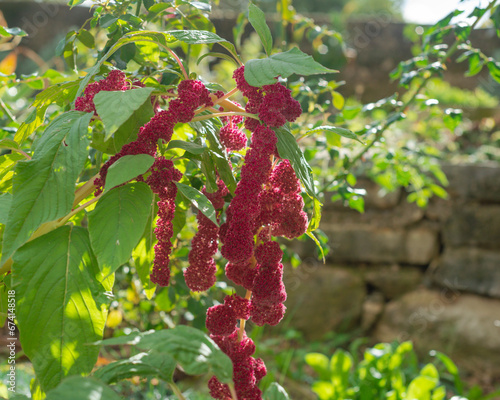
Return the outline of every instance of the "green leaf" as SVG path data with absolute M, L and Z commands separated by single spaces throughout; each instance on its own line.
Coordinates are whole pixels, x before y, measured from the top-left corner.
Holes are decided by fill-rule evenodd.
M 197 30 L 178 30 L 176 31 L 168 31 L 168 34 L 174 37 L 174 38 L 187 44 L 207 44 L 214 43 L 225 42 L 227 41 L 214 33 L 209 31 Z
M 134 260 L 134 265 L 140 280 L 141 280 L 142 286 L 148 299 L 151 300 L 156 289 L 156 284 L 150 281 L 151 266 L 153 265 L 154 255 L 154 249 L 152 243 L 152 237 L 149 241 L 147 237 L 143 237 L 139 243 L 133 251 L 132 255 Z
M 339 349 L 335 351 L 335 352 L 330 361 L 330 370 L 333 377 L 342 381 L 342 384 L 345 388 L 348 384 L 349 374 L 350 370 L 353 365 L 353 361 L 352 356 L 347 352 Z
M 446 398 L 446 390 L 444 386 L 439 386 L 433 391 L 432 395 L 431 400 L 445 400 Z
M 18 149 L 20 148 L 19 144 L 15 141 L 10 139 L 3 139 L 1 140 L 0 141 L 0 148 L 7 149 Z
M 189 125 L 208 140 L 210 148 L 210 155 L 217 168 L 220 177 L 226 185 L 230 193 L 234 195 L 236 188 L 236 183 L 231 166 L 224 149 L 219 140 L 218 131 L 220 130 L 221 124 L 211 120 L 205 120 L 203 121 L 199 121 L 191 122 Z
M 235 179 L 231 168 L 230 163 L 225 154 L 218 151 L 214 151 L 210 150 L 210 154 L 217 168 L 220 177 L 226 185 L 230 193 L 234 195 L 236 188 L 237 184 Z
M 489 61 L 487 64 L 491 77 L 498 83 L 500 83 L 500 63 L 493 61 Z
M 90 246 L 90 241 L 86 229 L 65 225 L 27 243 L 16 252 L 13 258 L 13 287 L 16 291 L 18 325 L 22 348 L 33 364 L 35 372 L 43 390 L 47 391 L 57 386 L 65 376 L 90 373 L 97 360 L 99 348 L 86 345 L 102 338 L 107 314 L 106 308 L 107 298 L 103 296 L 104 288 L 97 281 L 100 272 Z
M 232 381 L 232 363 L 228 356 L 223 353 L 213 341 L 201 331 L 191 327 L 183 325 L 179 325 L 174 328 L 165 330 L 136 333 L 126 336 L 103 340 L 98 343 L 105 345 L 130 344 L 135 346 L 140 349 L 163 353 L 167 353 L 175 359 L 182 367 L 187 374 L 192 375 L 198 375 L 210 372 L 216 375 L 219 380 L 224 383 L 228 383 Z
M 325 380 L 330 380 L 330 369 L 329 362 L 328 358 L 324 355 L 320 353 L 308 353 L 305 357 L 305 362 L 314 369 L 315 372 L 319 375 L 320 379 Z
M 228 55 L 223 53 L 213 52 L 208 52 L 199 57 L 197 61 L 197 65 L 199 65 L 202 60 L 207 57 L 212 57 L 224 59 L 230 62 L 235 64 L 236 67 L 240 67 L 239 66 L 235 59 Z
M 418 376 L 413 379 L 410 383 L 408 387 L 407 398 L 412 399 L 428 398 L 430 393 L 437 385 L 437 380 L 433 378 L 426 376 Z
M 463 385 L 458 368 L 454 362 L 448 356 L 443 353 L 436 351 L 431 351 L 430 355 L 435 357 L 441 361 L 449 373 L 454 377 L 454 381 L 455 387 L 457 394 L 462 395 L 463 393 Z
M 317 198 L 311 168 L 305 159 L 304 155 L 297 143 L 295 138 L 286 127 L 282 127 L 273 129 L 275 132 L 278 139 L 277 147 L 280 157 L 289 160 L 293 167 L 297 176 L 305 187 L 306 191 L 311 198 Z
M 203 153 L 206 149 L 206 147 L 204 147 L 198 144 L 181 140 L 171 140 L 168 144 L 167 149 L 178 148 L 182 149 L 192 154 L 198 155 Z
M 186 219 L 187 211 L 191 205 L 186 198 L 182 193 L 178 192 L 175 199 L 175 208 L 174 217 L 172 221 L 173 229 L 173 236 L 174 240 L 184 227 L 186 223 Z
M 349 197 L 348 203 L 349 207 L 361 213 L 364 213 L 365 204 L 364 199 L 362 196 L 354 195 Z
M 430 364 L 426 364 L 422 369 L 421 368 L 420 375 L 425 376 L 432 378 L 436 380 L 439 380 L 439 373 L 437 369 L 433 364 L 429 363 Z
M 307 234 L 306 235 L 312 239 L 314 241 L 318 248 L 319 248 L 323 263 L 325 264 L 326 260 L 325 261 L 325 256 L 323 248 L 320 243 L 319 241 L 314 234 L 310 231 L 309 231 L 305 233 Z
M 75 183 L 84 165 L 87 155 L 87 147 L 89 143 L 88 127 L 92 114 L 75 111 L 70 111 L 57 117 L 46 129 L 43 135 L 37 142 L 36 150 L 31 160 L 21 161 L 16 165 L 13 181 L 13 198 L 4 235 L 2 263 L 6 261 L 18 247 L 22 245 L 41 224 L 62 217 L 71 211 L 74 198 Z
M 310 221 L 308 227 L 307 232 L 312 232 L 316 230 L 319 226 L 321 219 L 321 204 L 319 200 L 315 197 L 313 199 L 313 216 Z
M 44 90 L 36 95 L 35 100 L 30 107 L 34 108 L 27 118 L 19 127 L 14 137 L 15 141 L 20 144 L 40 126 L 44 123 L 46 111 L 49 105 L 54 102 L 62 103 L 71 98 L 78 85 L 78 81 L 65 82 L 67 83 L 53 85 Z
M 149 102 L 150 96 L 154 88 L 150 87 L 147 87 L 124 91 L 101 91 L 94 96 L 94 103 L 98 114 L 102 120 L 106 131 L 105 140 L 109 139 L 121 126 L 130 124 L 129 120 L 133 115 L 144 103 Z
M 206 179 L 205 184 L 206 190 L 210 193 L 216 192 L 218 188 L 217 183 L 217 178 L 215 165 L 213 160 L 210 154 L 210 150 L 207 149 L 201 156 L 201 163 L 200 168 L 202 172 Z
M 271 32 L 266 22 L 265 13 L 255 5 L 252 3 L 250 3 L 248 17 L 249 21 L 259 36 L 262 43 L 264 47 L 265 52 L 269 55 L 271 54 L 273 42 Z
M 479 73 L 482 69 L 484 64 L 479 54 L 475 52 L 474 52 L 469 55 L 468 59 L 469 63 L 469 68 L 466 74 L 464 75 L 469 76 L 473 76 Z
M 7 217 L 11 206 L 12 200 L 12 195 L 9 193 L 2 193 L 0 196 L 0 224 L 6 224 L 7 220 Z
M 332 383 L 323 381 L 318 381 L 313 383 L 312 387 L 312 391 L 316 393 L 318 396 L 320 400 L 328 400 L 332 399 L 335 392 L 335 389 Z M 370 398 L 361 396 L 360 399 L 364 400 L 368 400 Z
M 80 30 L 76 36 L 79 41 L 87 47 L 90 48 L 94 48 L 95 46 L 95 40 L 93 35 L 88 31 L 84 29 L 80 29 Z
M 23 30 L 17 27 L 9 28 L 2 26 L 0 26 L 0 36 L 8 37 L 13 36 L 19 36 L 24 37 L 22 36 L 27 36 L 27 33 Z
M 140 154 L 136 155 L 127 155 L 120 158 L 114 163 L 109 168 L 106 176 L 105 191 L 129 181 L 147 172 L 154 162 L 154 157 L 146 154 Z
M 121 400 L 120 396 L 101 381 L 91 377 L 84 377 L 77 376 L 66 379 L 56 388 L 47 393 L 46 400 L 69 400 L 67 399 L 76 400 Z
M 21 143 L 39 127 L 44 121 L 46 110 L 49 105 L 44 105 L 34 108 L 23 123 L 19 127 L 15 135 L 14 140 L 19 143 Z
M 289 397 L 287 393 L 284 388 L 274 381 L 268 388 L 264 394 L 264 399 L 267 400 L 289 400 Z
M 271 84 L 276 83 L 276 77 L 280 76 L 286 78 L 293 74 L 303 75 L 307 76 L 316 74 L 333 73 L 337 71 L 325 67 L 318 63 L 310 56 L 304 53 L 297 48 L 293 48 L 285 52 L 276 54 L 263 59 L 255 59 L 251 60 L 246 63 L 244 72 L 245 78 L 250 85 L 258 87 Z
M 106 140 L 106 132 L 99 130 L 94 131 L 91 144 L 92 147 L 105 153 L 112 154 L 118 153 L 123 146 L 137 139 L 138 133 L 141 127 L 148 123 L 154 115 L 153 107 L 150 101 L 146 101 L 129 118 L 113 135 Z
M 314 134 L 320 132 L 334 133 L 340 136 L 351 139 L 355 140 L 363 144 L 364 144 L 358 137 L 355 133 L 348 129 L 340 127 L 330 126 L 320 126 L 315 128 L 308 131 L 307 131 L 306 135 L 309 135 Z
M 205 195 L 196 189 L 176 181 L 177 188 L 193 205 L 216 225 L 218 226 L 216 215 L 216 212 L 212 204 Z
M 156 352 L 146 353 L 142 352 L 127 359 L 114 362 L 102 367 L 95 371 L 94 376 L 98 378 L 107 384 L 112 384 L 124 379 L 131 378 L 135 376 L 151 376 L 159 378 L 167 382 L 173 382 L 173 375 L 177 363 L 171 356 L 164 352 Z
M 78 5 L 83 3 L 86 0 L 69 0 L 68 3 L 68 5 L 72 8 Z
M 4 284 L 0 286 L 0 327 L 4 327 L 9 313 L 8 308 L 10 304 L 8 301 L 8 290 L 7 285 Z
M 88 215 L 89 232 L 93 250 L 97 258 L 100 269 L 107 274 L 111 273 L 130 259 L 132 251 L 139 241 L 143 233 L 150 215 L 153 193 L 145 182 L 135 182 L 114 189 L 104 194 L 95 207 Z

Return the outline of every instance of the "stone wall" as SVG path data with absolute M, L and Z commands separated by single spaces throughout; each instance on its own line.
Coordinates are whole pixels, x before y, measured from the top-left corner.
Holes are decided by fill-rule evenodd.
M 331 331 L 347 331 L 370 336 L 376 341 L 411 340 L 422 354 L 434 349 L 446 352 L 465 370 L 473 371 L 489 382 L 500 381 L 500 167 L 496 165 L 448 165 L 443 168 L 450 181 L 448 200 L 433 199 L 425 211 L 407 202 L 402 191 L 384 194 L 370 181 L 360 182 L 367 189 L 366 212 L 362 214 L 335 204 L 326 204 L 320 228 L 328 235 L 332 249 L 325 265 L 315 260 L 313 243 L 298 243 L 296 248 L 304 261 L 299 268 L 286 271 L 286 280 L 289 296 L 287 303 L 290 325 L 303 331 L 309 338 L 316 339 Z

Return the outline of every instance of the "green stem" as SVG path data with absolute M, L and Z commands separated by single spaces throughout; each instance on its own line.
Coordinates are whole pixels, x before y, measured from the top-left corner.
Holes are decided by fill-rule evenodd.
M 179 388 L 178 387 L 174 382 L 169 383 L 169 385 L 172 390 L 179 400 L 186 400 L 186 399 Z
M 60 226 L 64 225 L 70 218 L 76 214 L 99 200 L 102 195 L 102 192 L 101 194 L 97 196 L 80 206 L 75 209 L 68 214 L 57 222 L 57 225 Z
M 5 103 L 0 98 L 0 107 L 6 114 L 12 122 L 16 122 L 16 118 L 14 116 L 7 107 Z
M 95 179 L 100 175 L 96 174 L 83 185 L 76 190 L 75 194 L 75 198 L 73 204 L 73 208 L 74 208 L 84 199 L 88 196 L 94 191 L 95 191 L 96 187 L 94 184 Z

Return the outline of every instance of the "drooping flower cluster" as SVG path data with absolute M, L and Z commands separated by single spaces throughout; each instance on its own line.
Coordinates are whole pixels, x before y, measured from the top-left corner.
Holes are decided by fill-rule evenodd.
M 198 212 L 197 216 L 198 224 L 198 229 L 192 241 L 192 248 L 188 255 L 189 267 L 184 271 L 184 275 L 187 286 L 193 291 L 204 291 L 209 289 L 216 282 L 216 265 L 213 257 L 218 248 L 218 234 L 219 228 L 209 219 L 202 213 Z M 228 189 L 222 180 L 217 181 L 218 189 L 215 193 L 207 193 L 204 188 L 203 192 L 209 199 L 216 210 L 222 210 L 224 203 L 224 198 L 228 193 Z
M 225 225 L 221 227 L 220 238 L 223 244 L 221 253 L 229 262 L 226 268 L 226 275 L 236 283 L 244 286 L 248 290 L 252 290 L 253 282 L 257 273 L 255 263 L 252 259 L 254 250 L 254 236 L 265 224 L 260 215 L 268 213 L 275 215 L 273 206 L 278 202 L 266 203 L 260 200 L 266 196 L 265 187 L 274 184 L 270 180 L 270 175 L 272 168 L 271 158 L 277 154 L 276 144 L 277 140 L 276 134 L 268 126 L 260 124 L 258 120 L 247 118 L 244 125 L 252 131 L 251 144 L 241 171 L 241 179 L 237 187 L 234 198 L 228 208 L 226 213 L 227 219 Z M 246 107 L 248 112 L 258 112 L 260 118 L 264 121 L 279 120 L 281 125 L 287 121 L 293 121 L 301 114 L 300 104 L 291 97 L 289 90 L 279 83 L 258 88 L 249 85 L 244 78 L 244 66 L 235 71 L 234 76 L 238 87 L 249 100 Z M 278 192 L 275 197 L 277 201 L 281 200 Z M 273 122 L 270 126 L 280 126 Z M 276 225 L 281 225 L 280 221 L 276 221 Z M 272 103 L 277 101 L 278 105 Z
M 210 94 L 202 82 L 195 80 L 184 80 L 178 85 L 177 98 L 170 101 L 168 110 L 160 111 L 155 114 L 151 120 L 140 129 L 136 140 L 123 146 L 121 150 L 104 164 L 100 170 L 99 177 L 93 181 L 97 189 L 95 195 L 102 193 L 109 167 L 122 157 L 126 155 L 148 154 L 155 157 L 154 164 L 147 173 L 151 174 L 146 178 L 146 182 L 159 197 L 158 205 L 159 209 L 158 214 L 159 218 L 155 230 L 155 234 L 158 242 L 155 246 L 155 256 L 151 280 L 162 286 L 168 285 L 170 277 L 169 260 L 171 249 L 171 240 L 173 232 L 172 225 L 175 209 L 175 200 L 177 189 L 175 182 L 181 180 L 182 174 L 173 166 L 173 162 L 164 158 L 157 153 L 157 144 L 160 139 L 168 143 L 172 136 L 175 125 L 179 122 L 189 122 L 194 116 L 195 110 L 199 107 L 213 105 Z M 118 70 L 114 70 L 109 73 L 107 78 L 89 85 L 84 92 L 84 96 L 77 98 L 75 105 L 77 110 L 95 112 L 95 107 L 93 101 L 94 96 L 100 91 L 126 90 L 132 87 L 127 83 L 125 74 Z M 145 180 L 141 175 L 136 179 Z
M 291 239 L 298 237 L 306 232 L 308 220 L 307 215 L 303 210 L 304 204 L 303 198 L 300 194 L 300 185 L 292 166 L 288 160 L 282 160 L 273 170 L 271 174 L 268 187 L 261 193 L 259 201 L 260 201 L 261 213 L 259 218 L 261 225 L 269 225 L 271 236 L 282 236 Z
M 151 188 L 153 192 L 157 194 L 159 198 L 158 205 L 158 218 L 154 232 L 158 241 L 154 248 L 155 254 L 152 272 L 150 278 L 152 282 L 162 286 L 168 286 L 170 278 L 169 259 L 172 247 L 171 240 L 173 233 L 173 226 L 172 221 L 174 217 L 175 207 L 175 199 L 177 192 L 177 188 L 175 182 L 180 180 L 182 176 L 181 172 L 175 168 L 172 161 L 160 156 L 157 156 L 150 170 L 152 174 L 147 177 L 146 182 Z
M 244 79 L 244 70 L 241 66 L 234 75 L 238 87 L 249 100 L 246 106 L 246 112 L 256 113 L 264 124 L 255 119 L 246 118 L 245 127 L 252 131 L 250 148 L 247 152 L 235 194 L 226 212 L 226 223 L 219 229 L 219 237 L 222 244 L 221 253 L 228 261 L 225 270 L 227 278 L 247 289 L 247 299 L 237 295 L 227 296 L 224 303 L 210 308 L 207 313 L 206 325 L 212 337 L 233 362 L 233 378 L 239 400 L 263 399 L 256 385 L 265 373 L 265 367 L 262 362 L 251 357 L 254 350 L 253 344 L 241 328 L 246 320 L 250 319 L 258 325 L 276 325 L 283 317 L 285 310 L 286 291 L 282 280 L 283 273 L 282 252 L 277 242 L 271 241 L 271 236 L 284 236 L 291 238 L 302 235 L 307 229 L 307 216 L 302 209 L 304 204 L 300 192 L 300 185 L 291 165 L 286 159 L 273 165 L 273 158 L 278 155 L 276 146 L 278 137 L 270 127 L 279 127 L 287 121 L 294 121 L 301 113 L 300 105 L 292 98 L 288 89 L 278 83 L 260 88 L 251 87 Z M 208 382 L 212 398 L 225 400 L 231 398 L 228 387 L 214 377 Z M 240 342 L 236 323 L 240 320 Z M 225 133 L 221 132 L 221 141 Z
M 231 360 L 233 364 L 233 381 L 238 399 L 245 400 L 262 400 L 262 393 L 258 387 L 258 383 L 267 373 L 266 368 L 261 358 L 256 359 L 252 356 L 255 351 L 255 345 L 251 339 L 243 332 L 240 339 L 238 335 L 238 331 L 233 324 L 231 333 L 219 334 L 214 333 L 213 329 L 217 331 L 229 332 L 229 325 L 226 323 L 232 318 L 236 322 L 235 316 L 239 313 L 248 311 L 234 311 L 232 307 L 241 308 L 242 304 L 239 299 L 237 305 L 229 305 L 231 301 L 225 301 L 225 304 L 212 307 L 208 310 L 207 317 L 207 327 L 211 333 L 210 337 L 214 340 L 221 349 Z M 211 396 L 216 399 L 223 400 L 232 399 L 228 386 L 222 383 L 214 376 L 210 380 L 208 384 Z
M 276 325 L 284 317 L 286 293 L 282 279 L 283 275 L 282 252 L 277 242 L 271 240 L 272 236 L 283 236 L 291 239 L 301 235 L 307 230 L 307 215 L 303 210 L 304 203 L 300 191 L 300 184 L 289 161 L 280 159 L 277 149 L 277 137 L 273 129 L 295 120 L 301 113 L 300 104 L 291 97 L 291 91 L 279 82 L 259 88 L 251 86 L 244 79 L 244 67 L 240 67 L 233 75 L 239 89 L 248 100 L 244 111 L 255 114 L 260 118 L 245 118 L 244 125 L 251 133 L 250 145 L 246 155 L 234 196 L 226 210 L 226 219 L 220 228 L 201 212 L 197 214 L 198 226 L 188 257 L 189 266 L 184 272 L 186 284 L 193 291 L 205 291 L 215 283 L 216 266 L 213 258 L 218 249 L 218 240 L 222 244 L 221 253 L 228 261 L 225 268 L 226 276 L 236 284 L 243 286 L 248 291 L 245 298 L 235 294 L 226 297 L 224 303 L 208 308 L 206 326 L 212 338 L 233 362 L 233 378 L 238 400 L 262 400 L 262 394 L 257 385 L 267 372 L 262 359 L 254 359 L 255 345 L 244 331 L 245 321 L 250 319 L 258 325 Z M 213 97 L 200 81 L 184 80 L 178 86 L 176 98 L 170 100 L 167 110 L 156 110 L 155 116 L 141 128 L 135 141 L 126 145 L 105 163 L 95 183 L 98 188 L 96 194 L 102 192 L 109 167 L 123 155 L 148 154 L 155 157 L 154 164 L 146 174 L 135 179 L 145 181 L 158 196 L 159 217 L 155 231 L 158 242 L 155 246 L 155 257 L 151 280 L 162 286 L 168 285 L 170 278 L 169 264 L 177 188 L 176 184 L 182 176 L 173 163 L 157 153 L 158 141 L 170 142 L 176 123 L 190 123 L 199 107 L 209 108 L 214 105 L 215 98 L 221 99 L 224 94 L 218 91 Z M 122 72 L 112 72 L 105 80 L 91 84 L 76 104 L 84 111 L 94 111 L 93 96 L 101 90 L 130 90 Z M 243 122 L 242 116 L 232 115 L 222 118 L 224 125 L 220 131 L 220 140 L 227 151 L 237 151 L 246 148 L 247 138 L 237 125 Z M 219 179 L 216 193 L 202 192 L 212 202 L 219 220 L 229 193 L 223 181 Z M 227 400 L 232 398 L 229 387 L 212 377 L 209 382 L 210 394 L 216 399 Z
M 273 325 L 277 325 L 283 317 L 286 308 L 283 304 L 287 297 L 284 285 L 282 281 L 283 273 L 283 267 L 281 260 L 283 254 L 277 242 L 270 241 L 260 245 L 256 248 L 255 255 L 258 265 L 258 273 L 254 282 L 252 299 L 251 304 L 251 318 L 254 323 L 260 326 L 266 324 Z

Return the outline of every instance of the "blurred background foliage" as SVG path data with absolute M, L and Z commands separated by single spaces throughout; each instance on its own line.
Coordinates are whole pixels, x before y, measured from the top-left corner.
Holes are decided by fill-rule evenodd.
M 363 189 L 357 187 L 358 176 L 368 176 L 388 192 L 404 186 L 409 200 L 424 207 L 432 196 L 446 197 L 447 180 L 440 167 L 441 163 L 449 161 L 500 161 L 500 131 L 493 110 L 498 110 L 498 83 L 485 77 L 476 89 L 465 89 L 454 86 L 442 79 L 442 71 L 427 68 L 444 55 L 436 48 L 444 38 L 437 36 L 430 47 L 422 33 L 415 35 L 414 25 L 406 34 L 414 43 L 414 55 L 418 60 L 403 65 L 401 75 L 395 72 L 394 79 L 410 78 L 411 71 L 418 71 L 406 82 L 402 82 L 397 94 L 366 104 L 357 95 L 346 95 L 343 82 L 334 75 L 323 78 L 291 79 L 287 85 L 308 113 L 291 128 L 304 147 L 306 157 L 312 167 L 322 202 L 339 201 L 363 213 Z M 43 44 L 25 45 L 23 41 L 7 36 L 0 40 L 0 139 L 12 138 L 21 122 L 34 117 L 29 106 L 41 89 L 72 79 L 95 63 L 95 59 L 127 32 L 154 26 L 164 29 L 181 29 L 186 26 L 215 31 L 215 26 L 209 19 L 209 1 L 202 1 L 195 5 L 176 0 L 175 19 L 169 17 L 169 7 L 158 7 L 158 13 L 139 11 L 135 0 L 118 0 L 113 8 L 104 2 L 93 7 L 94 17 L 87 15 L 68 32 L 52 29 Z M 137 274 L 138 256 L 116 272 L 116 288 L 105 335 L 109 337 L 187 323 L 203 330 L 206 309 L 234 291 L 223 279 L 223 264 L 219 262 L 218 284 L 206 293 L 192 295 L 185 284 L 181 270 L 187 266 L 187 255 L 195 224 L 194 213 L 186 209 L 188 229 L 179 234 L 172 259 L 173 286 L 149 292 Z M 393 22 L 401 21 L 401 0 L 279 0 L 261 0 L 254 2 L 268 13 L 277 48 L 286 49 L 298 44 L 309 49 L 318 61 L 332 68 L 348 68 L 354 46 L 345 39 L 348 21 L 382 12 L 391 16 Z M 354 367 L 350 383 L 362 367 L 358 358 L 369 342 L 360 332 L 334 333 L 317 342 L 305 341 L 300 332 L 288 327 L 286 318 L 281 327 L 271 329 L 254 327 L 250 334 L 258 345 L 257 352 L 263 356 L 270 367 L 264 386 L 276 379 L 298 398 L 307 398 L 301 387 L 313 386 L 320 399 L 328 399 L 328 389 L 317 383 L 330 377 L 316 365 L 323 362 L 306 355 L 312 352 L 333 355 L 338 347 L 349 349 Z M 162 59 L 158 49 L 142 47 L 142 55 L 136 54 L 132 45 L 115 54 L 111 60 L 115 66 L 142 76 L 155 76 L 168 86 L 175 66 Z M 226 27 L 232 35 L 243 60 L 258 57 L 262 52 L 258 37 L 249 30 L 241 13 L 248 8 L 248 0 L 221 0 L 213 8 L 214 16 L 234 12 L 233 24 Z M 232 86 L 231 74 L 235 67 L 231 61 L 209 57 L 196 64 L 199 48 L 183 46 L 175 50 L 183 54 L 191 72 L 221 84 L 228 91 Z M 169 395 L 156 380 L 122 383 L 122 393 L 128 398 L 151 399 Z M 354 132 L 359 140 L 369 144 L 384 125 L 384 132 L 367 153 L 362 153 L 367 145 L 343 138 L 338 133 L 326 131 L 318 135 L 309 135 L 307 131 L 326 124 L 342 127 Z M 12 174 L 9 168 L 16 156 L 2 149 L 0 189 L 7 187 Z M 406 348 L 412 369 L 405 373 L 407 383 L 423 374 L 411 348 Z M 400 348 L 384 345 L 363 355 L 391 356 Z M 50 104 L 45 118 L 49 119 L 65 108 L 60 104 Z M 297 267 L 301 260 L 284 246 L 286 261 Z M 448 370 L 443 372 L 450 390 L 455 390 L 457 383 Z M 103 353 L 103 361 L 119 358 L 122 348 L 115 352 Z M 328 250 L 327 239 L 319 231 L 317 236 L 326 254 Z M 313 17 L 321 13 L 330 23 L 315 23 Z M 418 94 L 409 107 L 402 107 L 417 90 Z M 483 398 L 481 390 L 477 389 L 471 399 Z M 159 74 L 155 70 L 160 62 L 165 70 Z M 184 376 L 186 389 L 194 383 Z M 104 162 L 105 156 L 96 152 L 95 157 Z M 67 97 L 74 93 L 69 87 Z

